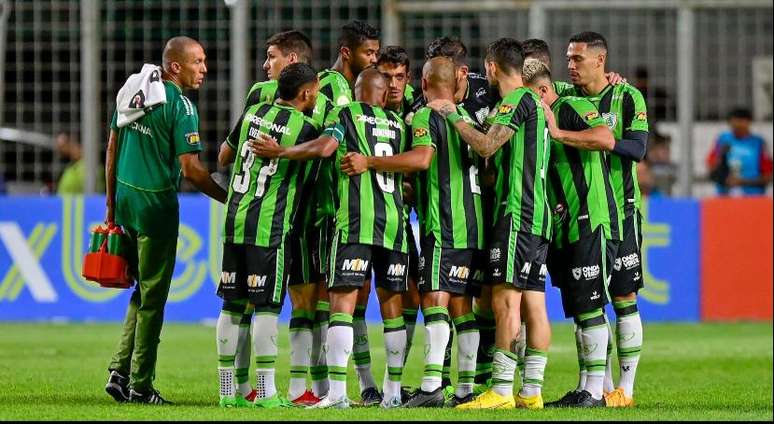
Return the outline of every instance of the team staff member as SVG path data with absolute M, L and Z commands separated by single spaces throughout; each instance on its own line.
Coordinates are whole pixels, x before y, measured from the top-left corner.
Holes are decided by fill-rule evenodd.
M 118 113 L 114 113 L 108 144 L 105 169 L 107 193 L 107 222 L 123 226 L 129 238 L 129 264 L 137 282 L 127 310 L 120 344 L 108 368 L 111 373 L 105 390 L 116 400 L 155 404 L 168 403 L 153 386 L 160 333 L 163 325 L 164 309 L 171 283 L 175 263 L 179 220 L 179 208 L 177 196 L 181 175 L 190 181 L 202 192 L 221 202 L 225 202 L 226 192 L 211 179 L 209 172 L 199 161 L 198 155 L 201 150 L 198 129 L 199 120 L 196 108 L 190 100 L 181 93 L 183 89 L 199 89 L 207 72 L 205 52 L 200 42 L 180 35 L 169 40 L 164 47 L 161 77 L 167 102 L 146 110 L 144 115 L 120 129 L 117 125 Z

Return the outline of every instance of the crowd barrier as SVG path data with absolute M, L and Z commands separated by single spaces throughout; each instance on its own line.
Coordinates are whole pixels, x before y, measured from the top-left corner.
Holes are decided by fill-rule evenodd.
M 772 198 L 708 200 L 653 198 L 643 202 L 643 276 L 646 287 L 640 293 L 639 309 L 645 321 L 681 321 L 749 319 L 768 320 L 772 318 Z M 35 197 L 11 196 L 0 198 L 0 321 L 69 321 L 117 321 L 123 318 L 130 291 L 104 288 L 81 278 L 82 258 L 88 247 L 90 229 L 104 220 L 104 197 Z M 206 321 L 217 317 L 222 302 L 214 293 L 220 277 L 222 206 L 200 195 L 180 195 L 181 220 L 176 265 L 166 311 L 167 321 Z M 553 321 L 563 319 L 558 291 L 547 283 L 548 314 Z M 366 314 L 369 320 L 380 320 L 378 305 L 373 294 Z M 290 309 L 288 299 L 280 317 L 288 320 Z

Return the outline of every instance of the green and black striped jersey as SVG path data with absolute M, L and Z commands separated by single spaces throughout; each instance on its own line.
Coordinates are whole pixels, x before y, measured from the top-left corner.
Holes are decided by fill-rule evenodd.
M 529 89 L 522 87 L 512 91 L 497 104 L 496 113 L 491 120 L 491 125 L 498 124 L 511 128 L 514 132 L 510 140 L 503 145 L 493 157 L 494 168 L 496 173 L 494 215 L 495 222 L 508 214 L 512 215 L 513 229 L 550 239 L 551 217 L 546 195 L 546 176 L 550 152 L 544 113 L 541 104 L 541 99 Z
M 333 103 L 337 107 L 346 105 L 354 100 L 354 96 L 348 80 L 339 72 L 332 69 L 327 69 L 318 73 L 318 77 L 320 82 L 320 92 L 327 96 Z
M 305 164 L 298 161 L 258 158 L 252 153 L 247 142 L 262 133 L 271 135 L 283 146 L 291 146 L 311 140 L 319 136 L 319 130 L 311 120 L 301 112 L 291 107 L 274 103 L 260 103 L 248 108 L 227 140 L 238 140 L 237 144 L 227 141 L 237 154 L 233 167 L 226 204 L 226 213 L 224 229 L 224 241 L 229 243 L 254 245 L 267 248 L 276 247 L 283 243 L 286 234 L 290 231 L 300 198 L 299 194 L 303 184 Z
M 367 156 L 391 156 L 405 151 L 407 142 L 404 124 L 398 115 L 393 112 L 361 102 L 353 102 L 335 110 L 326 127 L 325 134 L 335 137 L 339 142 L 335 161 L 336 167 L 337 193 L 336 227 L 341 243 L 354 243 L 380 246 L 390 250 L 406 253 L 407 247 L 402 196 L 402 174 L 369 170 L 362 174 L 350 177 L 341 171 L 338 165 L 345 154 L 349 152 L 357 152 Z
M 479 166 L 482 160 L 461 138 L 458 131 L 444 118 L 426 106 L 415 113 L 412 122 L 412 147 L 421 146 L 431 146 L 436 150 L 429 168 L 417 175 L 417 187 L 415 191 L 417 199 L 417 208 L 423 235 L 433 235 L 437 247 L 459 249 L 484 249 L 484 233 L 481 191 L 478 174 Z M 469 125 L 475 125 L 473 120 L 462 107 L 457 106 L 457 111 Z
M 606 86 L 599 94 L 590 96 L 585 94 L 580 87 L 574 86 L 570 89 L 564 90 L 561 95 L 571 95 L 585 97 L 597 107 L 617 141 L 627 138 L 626 134 L 630 132 L 643 132 L 647 133 L 649 129 L 646 104 L 641 92 L 632 85 L 625 83 Z M 612 181 L 617 203 L 622 210 L 624 217 L 630 216 L 641 208 L 641 194 L 637 177 L 636 162 L 630 159 L 614 153 L 608 153 L 608 159 Z
M 552 140 L 551 145 L 548 193 L 549 203 L 554 211 L 553 242 L 558 247 L 565 246 L 593 233 L 600 225 L 607 239 L 621 240 L 622 230 L 608 168 L 603 152 L 578 149 Z M 571 131 L 581 131 L 591 128 L 605 126 L 606 123 L 592 103 L 586 99 L 578 97 L 563 97 L 555 101 L 551 106 L 560 129 Z

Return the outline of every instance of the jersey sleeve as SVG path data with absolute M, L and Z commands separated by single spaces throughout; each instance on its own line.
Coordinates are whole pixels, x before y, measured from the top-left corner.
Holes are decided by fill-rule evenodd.
M 639 131 L 648 132 L 648 123 L 646 105 L 645 101 L 640 91 L 633 87 L 627 87 L 623 95 L 623 110 L 622 117 L 624 138 L 628 138 L 625 133 Z
M 554 81 L 553 86 L 556 93 L 559 97 L 564 97 L 569 96 L 576 95 L 575 92 L 574 87 L 572 84 L 562 81 Z
M 174 108 L 173 139 L 176 155 L 201 151 L 202 150 L 198 128 L 199 121 L 198 114 L 196 107 L 187 97 L 181 95 L 175 104 Z
M 110 124 L 110 128 L 115 131 L 118 131 L 119 129 L 117 125 L 117 109 L 116 109 L 113 114 L 112 117 Z
M 323 135 L 333 137 L 339 142 L 343 140 L 345 133 L 345 127 L 343 121 L 345 118 L 346 112 L 346 108 L 338 107 L 333 109 L 326 119 L 324 126 Z
M 225 141 L 232 149 L 236 150 L 238 147 L 242 124 L 244 119 L 246 115 L 246 111 L 243 112 L 226 138 Z
M 518 103 L 516 103 L 513 95 L 506 96 L 500 104 L 492 124 L 497 124 L 506 126 L 516 131 L 521 124 L 527 121 L 531 115 L 535 114 L 538 106 L 533 97 L 525 93 L 518 98 Z
M 421 108 L 414 116 L 411 126 L 411 147 L 428 146 L 436 147 L 431 134 L 431 110 L 428 108 Z

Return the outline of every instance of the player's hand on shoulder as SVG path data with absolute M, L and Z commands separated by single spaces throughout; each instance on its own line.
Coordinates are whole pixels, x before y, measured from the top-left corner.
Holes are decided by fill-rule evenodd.
M 627 80 L 619 74 L 615 72 L 609 72 L 605 74 L 605 76 L 610 84 L 612 85 L 616 85 L 620 84 L 627 83 Z
M 557 133 L 558 131 L 558 127 L 556 123 L 556 119 L 554 114 L 551 108 L 545 101 L 546 100 L 541 99 L 541 105 L 543 109 L 547 127 L 551 136 L 555 138 L 559 135 Z
M 368 163 L 367 158 L 363 155 L 359 153 L 354 152 L 350 152 L 345 154 L 341 161 L 341 170 L 349 176 L 353 176 L 361 174 L 368 170 Z
M 256 156 L 264 158 L 277 158 L 283 149 L 274 138 L 266 134 L 260 134 L 257 139 L 252 139 L 248 140 L 249 148 Z
M 426 105 L 434 111 L 446 117 L 447 116 L 456 110 L 455 104 L 449 100 L 445 99 L 438 99 L 430 102 Z

